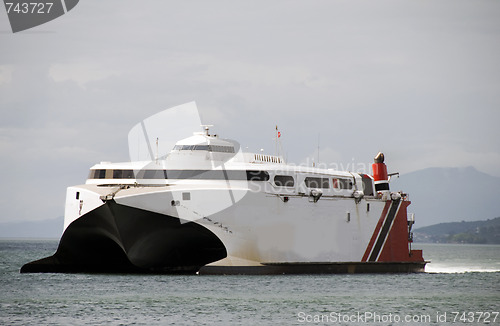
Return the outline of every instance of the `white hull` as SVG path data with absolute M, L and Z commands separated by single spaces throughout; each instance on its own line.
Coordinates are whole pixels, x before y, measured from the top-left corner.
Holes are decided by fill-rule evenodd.
M 85 185 L 68 188 L 66 218 L 66 228 L 79 219 L 84 219 L 95 210 L 111 201 L 117 205 L 128 207 L 166 219 L 176 219 L 180 225 L 196 224 L 212 233 L 224 246 L 225 256 L 202 266 L 180 266 L 180 272 L 225 273 L 280 273 L 353 272 L 357 271 L 376 272 L 403 272 L 422 271 L 425 264 L 408 256 L 408 260 L 378 260 L 383 248 L 369 262 L 370 242 L 377 230 L 377 226 L 387 213 L 387 209 L 395 201 L 370 198 L 323 197 L 315 202 L 309 195 L 288 195 L 288 200 L 284 200 L 285 196 L 263 191 L 251 191 L 259 185 L 253 182 L 249 188 L 238 187 L 235 183 L 231 188 L 210 184 L 181 184 L 157 187 L 132 187 L 125 189 L 100 187 L 96 185 Z M 128 249 L 136 253 L 153 248 L 155 239 L 149 240 L 147 236 L 140 239 L 140 245 Z M 158 267 L 149 269 L 154 272 L 170 272 L 179 270 L 170 268 L 162 269 L 160 261 Z M 402 242 L 403 248 L 390 249 L 410 254 L 407 242 Z M 394 217 L 398 216 L 402 205 L 398 204 Z M 229 205 L 232 197 L 240 200 Z M 182 198 L 187 193 L 191 194 L 188 200 Z M 156 262 L 148 262 L 145 266 L 153 266 Z M 121 242 L 128 235 L 120 234 Z M 174 207 L 171 201 L 178 202 Z M 123 217 L 115 216 L 117 221 Z M 113 196 L 108 195 L 112 189 Z

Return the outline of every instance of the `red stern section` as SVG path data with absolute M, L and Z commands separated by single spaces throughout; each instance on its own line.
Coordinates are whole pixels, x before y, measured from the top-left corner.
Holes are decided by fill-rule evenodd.
M 368 245 L 362 260 L 364 262 L 423 262 L 422 250 L 410 250 L 410 245 L 407 216 L 407 207 L 412 202 L 400 199 L 388 201 L 387 202 Z

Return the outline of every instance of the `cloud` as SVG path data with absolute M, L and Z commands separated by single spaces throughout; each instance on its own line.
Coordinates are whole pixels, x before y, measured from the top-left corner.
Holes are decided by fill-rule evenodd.
M 116 76 L 119 74 L 113 71 L 107 70 L 103 67 L 89 63 L 70 63 L 64 64 L 60 63 L 56 63 L 51 65 L 49 69 L 49 76 L 56 82 L 68 81 L 68 80 L 76 82 L 80 87 L 84 87 L 88 82 L 100 80 L 107 78 L 111 76 Z
M 14 69 L 12 65 L 4 65 L 0 66 L 0 85 L 10 83 L 12 80 L 12 73 Z
M 316 155 L 317 139 L 320 134 L 320 160 L 340 164 L 364 162 L 369 165 L 377 151 L 384 151 L 390 171 L 408 172 L 431 166 L 473 166 L 489 174 L 500 175 L 500 132 L 497 125 L 500 120 L 500 67 L 497 63 L 500 53 L 498 12 L 500 3 L 459 1 L 411 2 L 382 1 L 376 4 L 355 2 L 236 2 L 232 1 L 198 2 L 196 6 L 180 2 L 155 3 L 156 8 L 112 1 L 83 3 L 63 17 L 34 29 L 34 33 L 0 34 L 0 149 L 4 171 L 17 170 L 15 177 L 9 174 L 0 196 L 12 210 L 7 214 L 11 218 L 49 218 L 62 214 L 64 187 L 83 182 L 90 165 L 100 161 L 120 161 L 128 159 L 127 133 L 137 122 L 167 108 L 195 100 L 205 123 L 214 124 L 213 131 L 224 137 L 235 139 L 250 150 L 273 152 L 275 125 L 281 129 L 284 154 L 290 162 L 298 163 Z M 36 193 L 36 205 L 21 212 L 13 208 L 21 206 L 26 189 Z

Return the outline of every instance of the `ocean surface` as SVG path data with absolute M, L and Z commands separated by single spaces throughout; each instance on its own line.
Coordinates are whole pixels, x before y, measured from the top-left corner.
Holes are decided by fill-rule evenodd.
M 318 275 L 224 276 L 118 275 L 90 274 L 20 274 L 19 269 L 24 263 L 54 254 L 58 244 L 57 240 L 0 240 L 0 325 L 255 325 L 486 325 L 500 325 L 500 245 L 468 245 L 414 244 L 414 249 L 424 249 L 424 258 L 432 262 L 426 267 L 427 273 L 414 274 L 364 275 Z

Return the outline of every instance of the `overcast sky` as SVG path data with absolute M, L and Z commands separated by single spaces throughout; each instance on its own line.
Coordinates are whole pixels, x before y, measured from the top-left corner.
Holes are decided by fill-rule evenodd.
M 0 166 L 4 174 L 0 189 L 1 221 L 46 219 L 63 215 L 66 186 L 84 183 L 90 166 L 101 161 L 128 161 L 127 133 L 137 122 L 164 109 L 195 100 L 205 123 L 214 124 L 214 131 L 224 137 L 235 139 L 250 150 L 262 149 L 273 154 L 275 124 L 281 129 L 284 151 L 289 161 L 300 163 L 317 156 L 318 138 L 320 147 L 320 161 L 347 164 L 370 163 L 377 151 L 383 151 L 390 171 L 409 172 L 429 167 L 472 167 L 500 177 L 500 1 L 188 1 L 152 1 L 84 0 L 67 14 L 53 21 L 24 32 L 12 34 L 5 10 L 0 9 Z

